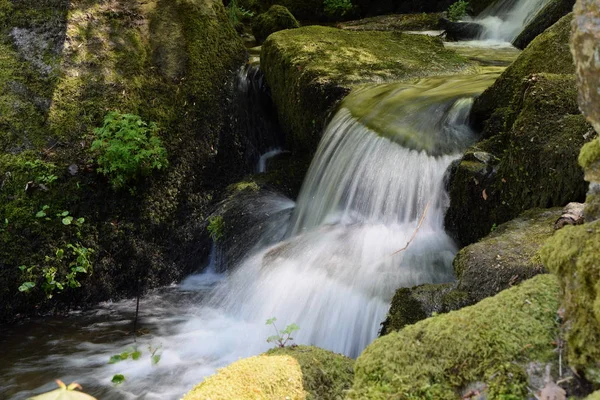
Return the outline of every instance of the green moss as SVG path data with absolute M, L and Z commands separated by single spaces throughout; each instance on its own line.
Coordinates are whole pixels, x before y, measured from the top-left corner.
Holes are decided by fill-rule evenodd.
M 352 32 L 324 27 L 312 26 L 283 31 L 271 35 L 261 48 L 261 67 L 271 88 L 278 115 L 291 146 L 294 150 L 311 152 L 315 149 L 329 114 L 338 102 L 355 86 L 362 83 L 401 80 L 422 76 L 451 73 L 467 69 L 472 65 L 454 52 L 443 48 L 443 44 L 439 38 L 390 32 Z
M 557 360 L 553 342 L 559 334 L 555 316 L 559 305 L 559 289 L 555 276 L 541 275 L 472 306 L 425 320 L 375 340 L 358 358 L 355 367 L 355 381 L 348 398 L 355 399 L 383 399 L 387 398 L 408 399 L 460 399 L 459 391 L 471 383 L 484 381 L 490 393 L 508 395 L 521 399 L 527 384 L 525 369 L 528 363 L 534 361 L 543 363 Z
M 354 373 L 353 368 L 354 360 L 339 354 L 312 346 L 298 346 L 294 347 L 277 348 L 269 351 L 265 355 L 281 357 L 284 356 L 292 357 L 297 360 L 302 371 L 303 386 L 306 393 L 306 398 L 310 400 L 334 400 L 344 398 L 345 393 L 352 385 Z
M 585 400 L 600 400 L 600 391 L 596 391 L 587 397 L 586 398 Z
M 182 400 L 227 400 L 231 399 L 248 400 L 257 400 L 280 399 L 288 398 L 301 400 L 307 398 L 302 386 L 302 373 L 299 363 L 292 357 L 284 355 L 274 356 L 262 355 L 240 360 L 220 370 L 215 374 L 209 377 L 184 396 Z
M 580 165 L 584 168 L 585 176 L 586 180 L 592 182 L 600 182 L 600 139 L 596 139 L 584 145 L 581 149 L 578 160 Z
M 568 344 L 568 360 L 569 364 L 584 374 L 587 379 L 593 381 L 596 385 L 600 385 L 600 255 L 598 251 L 600 244 L 600 220 L 578 226 L 568 226 L 560 230 L 546 244 L 541 252 L 542 259 L 547 267 L 560 278 L 561 285 L 563 292 L 563 306 L 565 310 L 565 317 L 568 322 L 567 338 Z
M 575 0 L 550 0 L 523 29 L 513 42 L 514 46 L 520 49 L 524 49 L 534 38 L 542 33 L 567 14 L 573 11 L 573 5 L 575 4 Z
M 287 29 L 291 29 L 300 27 L 299 23 L 289 11 L 284 6 L 274 5 L 266 12 L 257 16 L 253 23 L 252 31 L 258 43 L 262 43 L 269 35 L 275 32 Z
M 472 115 L 481 124 L 490 117 L 494 110 L 509 106 L 514 96 L 518 94 L 521 86 L 521 82 L 531 74 L 536 73 L 573 74 L 575 70 L 569 44 L 571 28 L 571 22 L 573 17 L 572 13 L 563 17 L 555 24 L 533 40 L 530 44 L 506 70 L 497 81 L 476 100 L 473 106 Z

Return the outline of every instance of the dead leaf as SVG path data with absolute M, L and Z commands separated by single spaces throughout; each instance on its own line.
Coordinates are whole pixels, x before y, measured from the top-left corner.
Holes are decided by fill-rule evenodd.
M 549 381 L 542 389 L 539 397 L 537 398 L 540 400 L 566 400 L 566 394 L 565 390 L 553 382 Z
M 482 196 L 484 200 L 487 200 L 488 196 L 485 189 L 482 191 Z

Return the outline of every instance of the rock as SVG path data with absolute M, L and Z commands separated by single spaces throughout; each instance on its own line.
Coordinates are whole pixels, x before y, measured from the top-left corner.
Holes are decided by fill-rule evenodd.
M 197 386 L 185 396 L 182 400 L 277 399 L 317 399 L 332 400 L 342 398 L 351 385 L 353 377 L 353 360 L 344 356 L 312 346 L 297 346 L 273 349 L 259 356 L 240 360 L 222 369 Z
M 401 329 L 407 325 L 414 324 L 435 314 L 441 314 L 462 308 L 473 303 L 469 298 L 468 293 L 456 289 L 456 283 L 449 283 L 447 284 L 427 284 L 409 288 L 402 288 L 397 290 L 392 301 L 391 306 L 385 321 L 382 324 L 380 336 L 382 336 Z
M 530 363 L 551 364 L 556 372 L 559 358 L 554 343 L 559 334 L 556 322 L 556 312 L 559 306 L 559 287 L 555 277 L 545 274 L 533 278 L 472 306 L 424 320 L 377 339 L 360 355 L 355 364 L 355 377 L 352 389 L 348 394 L 349 399 L 386 398 L 401 393 L 407 398 L 455 399 L 461 397 L 460 391 L 473 385 L 485 389 L 486 398 L 527 398 L 529 381 L 534 379 L 526 372 Z
M 587 397 L 586 398 L 585 400 L 600 400 L 600 391 L 596 391 Z
M 519 217 L 497 227 L 488 235 L 479 241 L 460 250 L 453 262 L 454 270 L 458 280 L 457 289 L 467 293 L 473 304 L 487 297 L 493 296 L 499 292 L 546 271 L 539 257 L 538 252 L 546 240 L 554 234 L 554 222 L 561 216 L 562 212 L 560 208 L 552 209 L 535 209 L 524 212 Z
M 514 39 L 513 44 L 516 47 L 523 50 L 524 49 L 539 35 L 549 28 L 561 18 L 569 13 L 573 11 L 575 0 L 551 0 L 547 5 L 542 8 L 530 22 L 526 25 L 518 36 Z
M 294 151 L 311 153 L 316 149 L 322 130 L 335 106 L 355 86 L 365 83 L 375 83 L 436 74 L 447 74 L 468 68 L 471 64 L 452 51 L 444 49 L 442 41 L 438 38 L 392 32 L 351 32 L 327 27 L 312 26 L 283 31 L 271 35 L 261 48 L 261 67 L 269 84 L 287 142 Z
M 299 23 L 289 11 L 287 8 L 277 5 L 273 5 L 268 11 L 257 16 L 252 25 L 252 31 L 259 45 L 272 33 L 286 29 L 291 29 L 300 27 Z
M 446 227 L 462 245 L 472 244 L 489 233 L 492 227 L 513 219 L 525 210 L 537 207 L 544 208 L 564 205 L 570 202 L 583 200 L 587 186 L 577 162 L 578 148 L 594 137 L 593 132 L 579 111 L 576 99 L 576 89 L 573 75 L 539 74 L 525 81 L 515 81 L 519 88 L 515 97 L 508 107 L 497 109 L 488 122 L 482 135 L 485 139 L 469 148 L 461 159 L 451 166 L 448 187 L 451 202 L 445 217 Z M 477 152 L 485 152 L 487 158 L 483 161 L 476 157 Z M 538 38 L 523 54 L 529 50 L 541 38 Z
M 571 74 L 575 72 L 569 46 L 570 26 L 573 16 L 569 14 L 561 19 L 550 28 L 536 38 L 504 72 L 498 80 L 480 96 L 475 101 L 471 114 L 471 118 L 478 129 L 482 128 L 487 120 L 491 117 L 495 110 L 510 106 L 514 96 L 520 90 L 522 81 L 535 73 Z M 491 134 L 498 133 L 492 130 Z
M 345 30 L 358 31 L 372 30 L 375 31 L 411 31 L 440 30 L 440 25 L 441 13 L 421 13 L 419 14 L 402 14 L 384 15 L 339 23 L 335 26 Z
M 478 38 L 483 31 L 484 27 L 478 23 L 468 22 L 457 22 L 451 21 L 443 17 L 440 21 L 440 26 L 444 31 L 446 39 L 450 41 L 471 40 Z

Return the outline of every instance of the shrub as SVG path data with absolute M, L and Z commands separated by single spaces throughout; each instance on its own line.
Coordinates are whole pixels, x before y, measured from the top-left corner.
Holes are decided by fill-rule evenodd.
M 352 11 L 353 7 L 351 0 L 324 0 L 323 4 L 324 12 L 327 17 L 337 19 L 345 16 Z
M 167 153 L 158 136 L 158 127 L 153 123 L 146 123 L 139 116 L 130 114 L 122 114 L 115 112 L 111 112 L 105 117 L 103 126 L 94 130 L 95 138 L 90 149 L 97 154 L 96 160 L 99 166 L 98 171 L 108 177 L 109 181 L 115 189 L 124 187 L 140 176 L 146 176 L 153 170 L 160 170 L 168 167 Z
M 463 0 L 459 0 L 454 3 L 448 8 L 447 12 L 447 16 L 450 21 L 458 21 L 467 14 L 467 9 L 469 5 L 468 1 Z

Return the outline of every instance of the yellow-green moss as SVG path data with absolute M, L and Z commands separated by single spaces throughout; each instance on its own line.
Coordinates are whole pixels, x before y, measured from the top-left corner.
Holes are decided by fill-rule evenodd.
M 273 356 L 263 355 L 240 360 L 220 370 L 215 374 L 209 377 L 182 398 L 185 400 L 274 400 L 279 399 L 302 400 L 307 398 L 302 386 L 302 373 L 300 365 L 296 359 L 287 355 Z
M 553 342 L 558 336 L 556 313 L 559 306 L 559 287 L 555 277 L 550 275 L 540 275 L 473 306 L 427 319 L 375 340 L 360 356 L 355 363 L 355 381 L 348 398 L 355 399 L 434 399 L 439 400 L 460 398 L 459 391 L 474 382 L 484 382 L 493 398 L 502 398 L 501 395 L 524 399 L 527 394 L 527 376 L 524 370 L 528 363 L 533 361 L 545 363 L 557 359 Z
M 600 391 L 596 391 L 587 397 L 586 398 L 585 400 L 600 400 Z
M 551 271 L 559 277 L 563 293 L 563 306 L 565 310 L 565 317 L 568 322 L 567 336 L 568 346 L 568 361 L 570 365 L 583 373 L 587 379 L 593 381 L 596 385 L 600 385 L 600 254 L 598 250 L 600 246 L 600 220 L 578 226 L 568 226 L 562 229 L 547 241 L 541 252 L 543 262 Z
M 253 22 L 252 31 L 258 43 L 262 43 L 272 33 L 286 29 L 291 29 L 300 27 L 299 23 L 289 11 L 287 8 L 279 5 L 273 5 L 268 11 L 257 16 Z
M 312 346 L 295 346 L 297 347 L 276 348 L 265 353 L 270 356 L 287 356 L 292 357 L 297 360 L 302 371 L 303 386 L 308 400 L 335 400 L 344 398 L 345 393 L 349 390 L 352 385 L 354 373 L 353 368 L 354 360 L 339 354 Z
M 271 88 L 280 121 L 289 141 L 290 146 L 301 151 L 313 151 L 316 147 L 321 132 L 333 107 L 354 86 L 362 83 L 400 80 L 429 75 L 446 74 L 464 70 L 472 66 L 466 59 L 444 48 L 440 38 L 391 32 L 352 32 L 326 27 L 311 26 L 296 29 L 277 32 L 269 37 L 262 47 L 261 56 L 261 67 Z
M 600 139 L 596 139 L 584 145 L 581 149 L 578 160 L 580 165 L 584 168 L 586 181 L 600 182 Z

